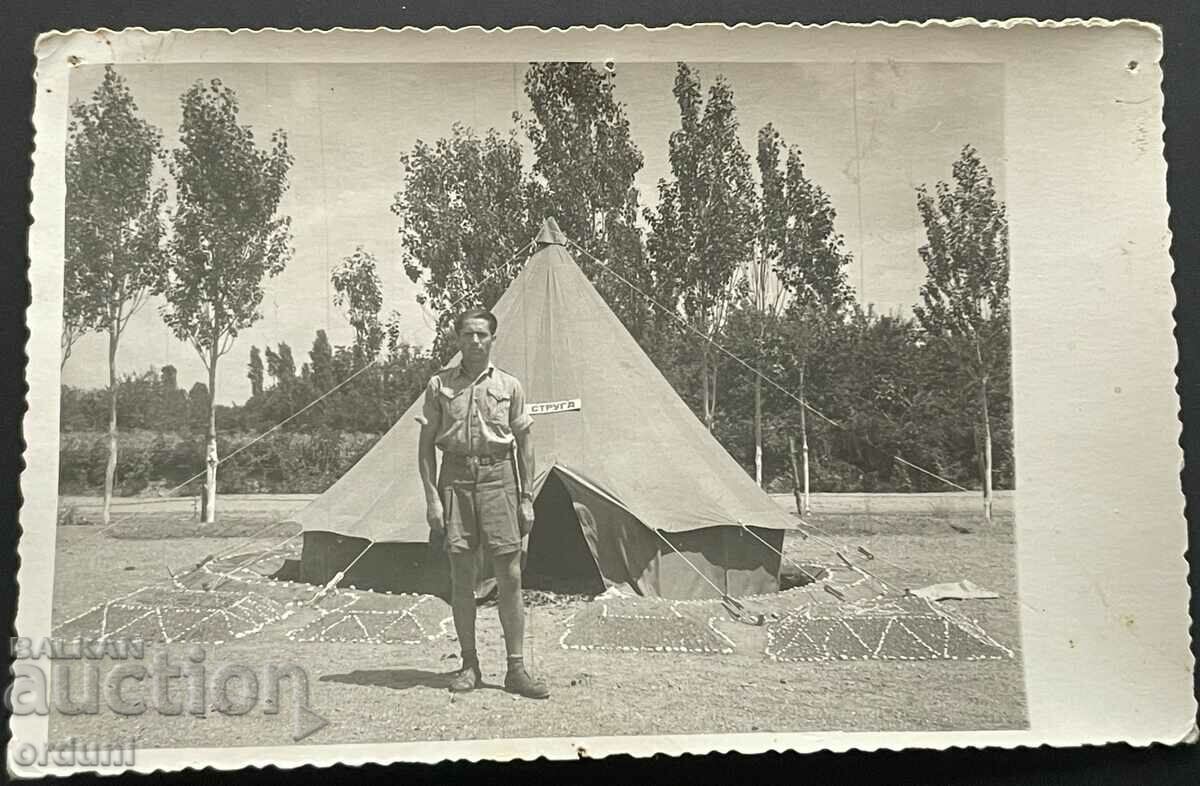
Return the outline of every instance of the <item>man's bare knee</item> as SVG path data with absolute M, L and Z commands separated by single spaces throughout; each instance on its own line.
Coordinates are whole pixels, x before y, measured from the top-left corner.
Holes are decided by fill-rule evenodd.
M 519 552 L 514 554 L 498 556 L 493 561 L 494 571 L 498 585 L 502 588 L 520 587 L 521 579 Z

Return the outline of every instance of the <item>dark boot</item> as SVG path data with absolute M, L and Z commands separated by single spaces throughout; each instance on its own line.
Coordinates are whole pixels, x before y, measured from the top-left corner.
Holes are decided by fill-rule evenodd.
M 449 691 L 457 693 L 466 692 L 482 686 L 482 681 L 481 672 L 478 661 L 465 661 L 463 666 L 453 678 L 449 685 Z
M 549 688 L 542 680 L 532 677 L 522 665 L 508 670 L 505 679 L 504 687 L 506 691 L 520 695 L 527 698 L 540 699 L 548 698 L 550 694 Z

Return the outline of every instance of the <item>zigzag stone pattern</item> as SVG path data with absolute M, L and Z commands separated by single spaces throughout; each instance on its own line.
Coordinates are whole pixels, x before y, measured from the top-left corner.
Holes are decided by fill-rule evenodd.
M 55 635 L 64 638 L 83 638 L 101 640 L 117 637 L 151 643 L 198 642 L 220 643 L 246 637 L 287 616 L 286 605 L 265 596 L 244 592 L 224 592 L 147 586 L 125 596 L 105 602 L 63 623 L 55 629 Z
M 451 619 L 446 605 L 435 597 L 427 595 L 386 596 L 387 607 L 370 608 L 381 603 L 372 604 L 367 596 L 361 596 L 345 606 L 324 612 L 319 618 L 300 628 L 288 632 L 288 639 L 299 642 L 338 642 L 416 645 L 446 637 Z M 396 609 L 395 603 L 407 604 Z
M 614 602 L 598 601 L 577 612 L 568 622 L 560 639 L 560 647 L 571 650 L 602 650 L 632 652 L 657 652 L 726 654 L 734 652 L 735 643 L 717 629 L 708 614 L 680 613 L 681 602 Z
M 911 596 L 892 598 L 849 604 L 840 608 L 800 608 L 787 613 L 768 626 L 766 654 L 775 661 L 895 660 L 988 660 L 1012 658 L 1014 653 L 993 639 L 978 626 L 931 601 Z

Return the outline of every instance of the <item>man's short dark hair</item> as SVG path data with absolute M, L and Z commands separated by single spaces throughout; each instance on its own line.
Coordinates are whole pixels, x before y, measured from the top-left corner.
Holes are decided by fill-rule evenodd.
M 479 308 L 475 308 L 466 311 L 458 315 L 454 321 L 455 334 L 461 333 L 464 322 L 471 319 L 483 319 L 487 321 L 492 335 L 496 334 L 498 323 L 497 319 L 493 313 L 485 309 Z

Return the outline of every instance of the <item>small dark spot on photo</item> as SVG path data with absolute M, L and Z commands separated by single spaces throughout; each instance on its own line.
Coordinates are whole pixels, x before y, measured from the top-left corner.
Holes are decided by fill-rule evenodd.
M 81 61 L 79 57 L 74 55 L 70 55 L 67 59 L 68 63 L 73 66 L 77 66 Z
M 1127 65 L 1127 69 L 1131 72 L 1135 72 L 1138 70 L 1139 64 L 1137 60 L 1131 60 Z

